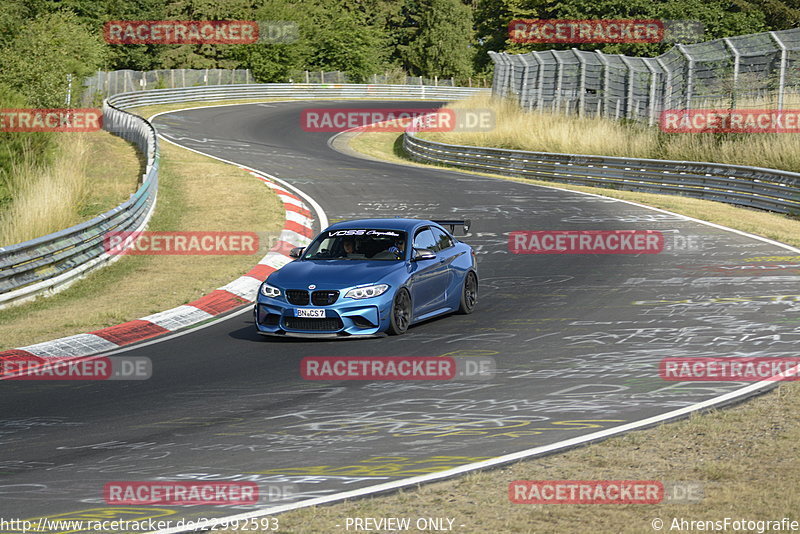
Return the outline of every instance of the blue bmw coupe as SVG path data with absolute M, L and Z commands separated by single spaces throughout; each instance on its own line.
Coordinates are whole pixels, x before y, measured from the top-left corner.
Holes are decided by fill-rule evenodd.
M 254 310 L 256 328 L 260 334 L 305 337 L 348 337 L 404 333 L 412 324 L 443 314 L 454 312 L 471 313 L 477 304 L 478 280 L 475 254 L 471 247 L 452 236 L 457 226 L 469 232 L 469 221 L 436 221 L 398 218 L 394 219 L 361 219 L 333 224 L 320 233 L 307 247 L 293 249 L 290 254 L 295 260 L 271 274 L 261 286 Z

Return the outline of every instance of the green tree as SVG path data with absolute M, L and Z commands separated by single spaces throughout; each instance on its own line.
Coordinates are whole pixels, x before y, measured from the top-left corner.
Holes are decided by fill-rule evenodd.
M 379 29 L 366 23 L 360 13 L 344 11 L 332 18 L 328 15 L 314 18 L 315 23 L 309 36 L 309 28 L 304 28 L 303 33 L 307 36 L 310 52 L 308 59 L 308 67 L 320 70 L 340 70 L 348 73 L 357 82 L 365 81 L 370 75 L 383 70 L 386 63 L 385 40 Z
M 64 105 L 68 91 L 68 76 L 72 77 L 72 102 L 76 102 L 79 95 L 82 80 L 93 73 L 103 64 L 104 48 L 97 33 L 81 24 L 73 13 L 60 11 L 39 16 L 24 26 L 9 43 L 0 50 L 0 62 L 3 66 L 0 76 L 0 82 L 25 95 L 30 105 L 38 107 L 59 107 Z
M 238 67 L 238 61 L 234 59 L 232 48 L 240 45 L 216 44 L 183 44 L 181 45 L 162 45 L 158 53 L 158 57 L 161 68 L 188 68 L 192 69 L 215 68 L 231 69 Z M 254 20 L 255 11 L 251 0 L 226 0 L 222 3 L 218 0 L 173 0 L 165 5 L 166 18 L 172 20 Z
M 459 0 L 421 0 L 412 4 L 417 9 L 416 13 L 411 13 L 410 18 L 418 21 L 417 31 L 412 34 L 409 44 L 402 46 L 402 55 L 405 67 L 414 74 L 429 76 L 469 76 L 473 70 L 473 23 L 471 10 Z
M 292 40 L 285 42 L 262 42 L 234 47 L 230 48 L 230 57 L 238 62 L 242 67 L 251 69 L 255 79 L 261 82 L 275 82 L 286 81 L 294 71 L 301 69 L 305 64 L 310 52 L 307 34 L 312 32 L 307 16 L 308 8 L 307 3 L 288 0 L 265 0 L 255 13 L 256 20 L 271 23 L 287 22 L 296 24 L 298 29 Z
M 160 54 L 168 45 L 144 44 L 136 45 L 107 45 L 107 70 L 120 70 L 124 69 L 139 70 L 150 70 L 162 68 Z M 96 25 L 98 32 L 102 32 L 103 24 L 108 21 L 131 20 L 162 20 L 166 18 L 166 9 L 163 0 L 104 0 L 105 13 Z

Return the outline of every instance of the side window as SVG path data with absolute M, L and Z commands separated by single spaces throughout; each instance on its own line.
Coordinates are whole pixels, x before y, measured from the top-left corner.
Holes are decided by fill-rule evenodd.
M 436 251 L 436 241 L 430 229 L 426 228 L 417 233 L 414 238 L 413 247 L 417 249 L 430 249 Z
M 436 251 L 444 250 L 453 246 L 454 244 L 452 238 L 447 234 L 440 229 L 435 227 L 431 227 L 433 234 L 437 244 Z

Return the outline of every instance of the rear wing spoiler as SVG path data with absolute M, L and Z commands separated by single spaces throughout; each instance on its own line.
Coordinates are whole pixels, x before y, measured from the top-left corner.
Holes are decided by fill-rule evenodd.
M 467 219 L 463 220 L 432 220 L 432 222 L 436 223 L 444 227 L 448 228 L 451 234 L 455 235 L 455 227 L 458 226 L 464 227 L 463 228 L 464 235 L 468 234 L 471 226 L 471 219 Z

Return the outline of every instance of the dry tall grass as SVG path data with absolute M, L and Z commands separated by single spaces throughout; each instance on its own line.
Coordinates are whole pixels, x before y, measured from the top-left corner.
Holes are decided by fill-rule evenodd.
M 448 143 L 535 151 L 696 161 L 706 161 L 776 168 L 800 172 L 800 136 L 793 134 L 710 134 L 664 133 L 655 127 L 594 117 L 582 117 L 546 112 L 524 112 L 514 101 L 497 99 L 487 96 L 479 96 L 447 105 L 455 109 L 491 109 L 495 114 L 495 128 L 488 132 L 432 132 L 421 134 L 427 139 Z M 759 107 L 754 104 L 743 107 Z
M 26 157 L 13 168 L 14 179 L 11 194 L 13 199 L 7 210 L 0 213 L 0 245 L 8 245 L 31 239 L 69 227 L 81 221 L 79 210 L 86 197 L 89 187 L 86 169 L 88 164 L 89 144 L 85 134 L 76 133 L 58 136 L 55 159 L 47 165 L 31 163 L 34 158 Z

